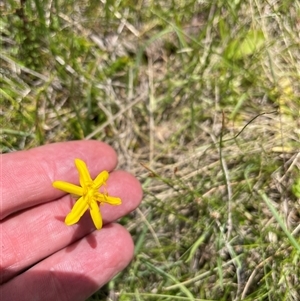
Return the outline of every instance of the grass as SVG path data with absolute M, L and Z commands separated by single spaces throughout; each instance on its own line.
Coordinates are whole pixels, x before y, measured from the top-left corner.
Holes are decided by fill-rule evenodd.
M 300 282 L 299 256 L 300 140 L 300 98 L 299 1 L 195 1 L 128 1 L 64 0 L 47 1 L 27 0 L 20 1 L 7 0 L 1 7 L 1 73 L 1 152 L 8 152 L 29 148 L 51 142 L 78 139 L 96 139 L 104 141 L 113 146 L 119 154 L 119 166 L 135 174 L 143 185 L 145 196 L 140 208 L 120 221 L 130 230 L 135 242 L 135 256 L 130 266 L 88 300 L 299 300 Z

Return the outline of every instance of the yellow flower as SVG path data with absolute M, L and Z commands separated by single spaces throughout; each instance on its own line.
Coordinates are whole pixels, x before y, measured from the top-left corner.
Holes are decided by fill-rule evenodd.
M 81 217 L 88 208 L 90 209 L 90 214 L 96 228 L 101 230 L 102 226 L 102 217 L 97 202 L 102 203 L 107 203 L 111 205 L 121 205 L 121 199 L 117 197 L 108 196 L 107 193 L 100 193 L 99 189 L 102 185 L 106 184 L 109 174 L 106 170 L 102 171 L 95 179 L 94 182 L 91 178 L 85 162 L 79 159 L 75 159 L 75 164 L 78 170 L 79 174 L 80 186 L 75 185 L 67 182 L 61 181 L 54 181 L 53 186 L 58 189 L 62 190 L 66 192 L 80 196 L 70 212 L 66 217 L 65 224 L 72 225 L 78 222 Z

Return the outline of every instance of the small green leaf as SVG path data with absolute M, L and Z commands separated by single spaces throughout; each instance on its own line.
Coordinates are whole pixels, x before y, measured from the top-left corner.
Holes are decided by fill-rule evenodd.
M 229 45 L 225 51 L 225 56 L 229 59 L 242 59 L 248 56 L 252 55 L 263 47 L 265 41 L 265 37 L 262 31 L 249 30 L 246 34 L 242 39 L 237 39 L 232 41 Z

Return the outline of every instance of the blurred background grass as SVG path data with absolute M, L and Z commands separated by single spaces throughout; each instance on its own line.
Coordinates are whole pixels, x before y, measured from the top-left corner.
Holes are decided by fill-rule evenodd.
M 1 152 L 9 152 L 54 142 L 78 139 L 95 139 L 105 141 L 116 149 L 119 155 L 119 167 L 128 170 L 139 178 L 146 192 L 141 208 L 119 221 L 131 231 L 136 246 L 134 259 L 129 267 L 93 296 L 89 300 L 300 300 L 299 242 L 300 200 L 300 86 L 300 2 L 287 0 L 279 1 L 228 1 L 222 0 L 206 1 L 186 0 L 161 1 L 31 0 L 0 0 L 1 27 Z

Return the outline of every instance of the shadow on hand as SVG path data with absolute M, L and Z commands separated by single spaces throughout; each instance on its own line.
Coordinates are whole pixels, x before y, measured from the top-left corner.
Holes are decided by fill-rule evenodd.
M 76 248 L 76 244 L 73 243 L 77 241 L 80 239 L 86 239 L 91 248 L 95 249 L 97 246 L 97 242 L 94 236 L 89 236 L 90 232 L 96 231 L 91 219 L 88 209 L 80 219 L 77 224 L 78 225 L 73 235 L 71 241 L 73 242 L 69 246 L 65 248 L 66 252 L 70 252 L 74 250 Z M 67 216 L 60 215 L 58 216 L 54 216 L 55 219 L 63 223 L 64 225 L 65 217 Z M 71 208 L 74 204 L 70 195 L 70 206 Z M 74 225 L 68 226 L 66 224 L 66 227 L 71 227 Z
M 70 245 L 65 248 L 66 252 L 71 252 L 76 248 L 76 244 L 73 244 L 77 241 L 81 239 L 85 239 L 88 243 L 91 248 L 95 249 L 97 246 L 97 242 L 94 236 L 92 236 L 88 235 L 94 231 L 97 231 L 94 227 L 90 222 L 86 216 L 83 216 L 81 220 L 78 222 L 78 226 L 72 236 L 71 241 L 72 241 Z M 55 218 L 59 220 L 61 219 L 64 224 L 64 218 L 58 217 Z M 71 226 L 67 226 L 66 224 L 66 227 L 73 227 Z M 87 213 L 84 214 L 87 215 Z
M 12 279 L 6 283 L 0 286 L 0 296 L 1 301 L 33 301 L 31 300 L 40 301 L 63 301 L 68 300 L 77 301 L 84 301 L 95 292 L 99 289 L 99 283 L 97 283 L 91 279 L 88 275 L 71 272 L 66 272 L 56 271 L 53 269 L 42 271 L 37 271 L 29 269 L 25 272 Z M 100 285 L 105 285 L 102 282 Z

